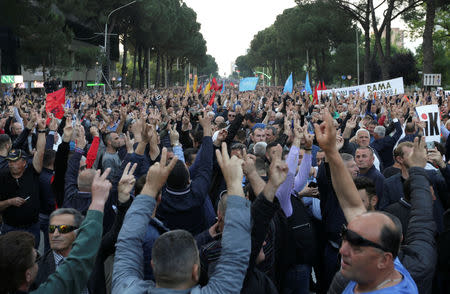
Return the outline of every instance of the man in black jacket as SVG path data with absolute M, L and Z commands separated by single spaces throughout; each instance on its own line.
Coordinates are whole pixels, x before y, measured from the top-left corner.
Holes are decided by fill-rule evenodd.
M 407 160 L 410 168 L 409 172 L 412 183 L 412 193 L 411 198 L 412 210 L 408 230 L 406 233 L 406 245 L 402 247 L 398 255 L 399 259 L 415 281 L 421 293 L 431 293 L 431 288 L 435 265 L 436 265 L 436 247 L 434 237 L 437 230 L 433 221 L 432 208 L 432 204 L 429 186 L 430 186 L 423 168 L 426 164 L 426 156 L 425 143 L 423 140 L 420 144 L 417 137 L 415 141 L 414 151 Z M 359 196 L 354 190 L 349 180 L 342 176 L 343 165 L 334 159 L 333 164 L 330 163 L 334 188 L 347 221 L 353 220 L 359 215 L 364 214 L 366 210 Z M 341 293 L 346 286 L 350 280 L 342 278 L 342 274 L 338 273 L 330 288 L 329 293 Z M 333 135 L 328 134 L 334 132 L 330 126 L 323 127 L 316 130 L 322 133 L 319 143 L 326 144 Z

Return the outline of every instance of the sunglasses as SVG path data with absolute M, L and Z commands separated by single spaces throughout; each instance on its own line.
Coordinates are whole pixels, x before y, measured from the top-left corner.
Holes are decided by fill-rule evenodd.
M 391 252 L 382 246 L 376 243 L 366 239 L 361 236 L 355 232 L 347 228 L 344 224 L 341 231 L 341 235 L 342 239 L 348 242 L 352 245 L 362 247 L 371 247 L 379 249 L 385 252 Z
M 50 233 L 54 233 L 57 228 L 59 232 L 59 233 L 64 234 L 70 233 L 71 232 L 79 228 L 74 226 L 68 225 L 49 225 L 48 232 Z

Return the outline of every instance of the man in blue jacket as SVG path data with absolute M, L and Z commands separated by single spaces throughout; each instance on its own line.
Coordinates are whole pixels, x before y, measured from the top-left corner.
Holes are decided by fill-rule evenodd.
M 216 155 L 227 185 L 228 195 L 225 223 L 222 239 L 222 254 L 218 265 L 208 284 L 202 288 L 197 285 L 200 271 L 198 250 L 192 235 L 183 230 L 177 230 L 166 233 L 157 239 L 152 250 L 152 262 L 156 284 L 151 281 L 143 281 L 143 262 L 149 262 L 142 259 L 143 251 L 142 247 L 147 227 L 155 206 L 155 198 L 165 183 L 169 175 L 177 162 L 176 156 L 166 166 L 167 150 L 163 149 L 160 162 L 153 165 L 148 172 L 142 194 L 137 196 L 127 214 L 118 239 L 114 267 L 112 293 L 238 293 L 241 289 L 248 264 L 251 247 L 250 234 L 250 204 L 244 197 L 242 186 L 243 173 L 241 160 L 234 156 L 230 159 L 227 152 L 226 144 L 222 144 L 222 153 L 216 150 Z
M 206 197 L 208 197 L 208 190 L 210 186 L 213 169 L 213 149 L 211 122 L 206 115 L 205 117 L 199 117 L 199 122 L 203 129 L 203 138 L 201 147 L 196 159 L 195 168 L 195 174 L 191 176 L 186 166 L 182 160 L 178 160 L 168 177 L 166 185 L 162 190 L 162 200 L 156 211 L 156 216 L 160 220 L 171 230 L 178 229 L 184 229 L 195 235 L 200 233 L 209 227 L 205 213 L 204 204 Z

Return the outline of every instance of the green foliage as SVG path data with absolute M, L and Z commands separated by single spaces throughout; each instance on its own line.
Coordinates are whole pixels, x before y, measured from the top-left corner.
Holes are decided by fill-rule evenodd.
M 418 70 L 416 66 L 416 62 L 414 56 L 411 51 L 407 51 L 409 52 L 397 53 L 392 56 L 390 65 L 389 72 L 391 78 L 402 77 L 406 85 L 411 85 L 419 82 Z
M 198 76 L 206 75 L 209 76 L 209 75 L 218 76 L 218 66 L 216 62 L 214 57 L 208 54 L 206 55 L 206 59 L 204 62 L 204 66 L 198 68 L 197 70 Z

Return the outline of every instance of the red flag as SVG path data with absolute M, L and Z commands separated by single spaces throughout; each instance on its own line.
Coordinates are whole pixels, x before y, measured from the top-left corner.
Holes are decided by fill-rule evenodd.
M 200 93 L 202 89 L 202 84 L 200 84 L 197 90 L 197 93 Z
M 221 85 L 217 87 L 217 91 L 221 91 L 223 87 L 223 82 Z
M 322 82 L 322 90 L 327 90 L 326 86 L 325 85 L 323 80 Z
M 230 82 L 230 86 L 234 87 L 235 86 L 233 82 Z
M 47 94 L 46 103 L 46 112 L 49 113 L 53 113 L 53 114 L 56 118 L 61 119 L 64 115 L 64 110 L 63 106 L 65 102 L 65 88 L 63 88 L 59 90 L 52 93 Z
M 313 98 L 314 96 L 313 100 L 313 104 L 318 104 L 318 97 L 317 90 L 317 86 L 316 84 L 314 91 Z
M 212 81 L 211 89 L 215 91 L 219 88 L 218 87 L 217 82 L 215 76 Z
M 319 81 L 317 89 L 319 91 L 323 90 L 321 85 L 320 81 Z
M 215 99 L 216 92 L 214 90 L 214 92 L 211 97 L 208 103 L 209 107 L 210 106 L 214 103 Z

